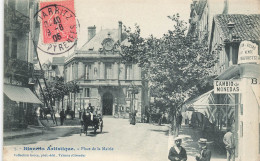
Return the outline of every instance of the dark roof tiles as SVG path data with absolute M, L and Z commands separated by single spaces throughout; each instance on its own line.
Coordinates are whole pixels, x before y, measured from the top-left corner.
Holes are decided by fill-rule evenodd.
M 227 25 L 230 21 L 234 23 L 235 23 L 234 27 L 232 30 L 233 40 L 236 39 L 236 41 L 241 41 L 245 40 L 258 41 L 260 40 L 260 14 L 256 14 L 248 15 L 236 14 L 226 15 L 220 14 L 222 15 L 216 15 L 214 18 L 214 20 L 217 26 L 221 29 L 221 33 L 224 39 L 225 40 L 229 40 L 229 30 L 227 26 Z

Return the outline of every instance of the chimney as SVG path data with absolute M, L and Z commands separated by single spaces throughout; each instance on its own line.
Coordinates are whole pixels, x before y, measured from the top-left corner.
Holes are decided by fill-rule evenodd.
M 90 41 L 96 34 L 96 26 L 95 25 L 93 26 L 89 26 L 88 29 L 88 41 Z
M 120 43 L 122 40 L 122 21 L 119 21 L 118 24 L 119 24 L 118 29 L 118 39 Z

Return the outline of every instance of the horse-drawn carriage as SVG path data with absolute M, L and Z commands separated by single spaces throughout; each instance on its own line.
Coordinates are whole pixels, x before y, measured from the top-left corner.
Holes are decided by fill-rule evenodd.
M 86 136 L 87 134 L 88 129 L 89 125 L 90 127 L 91 125 L 94 130 L 95 135 L 96 133 L 96 132 L 99 128 L 100 133 L 102 133 L 103 127 L 103 123 L 102 116 L 100 115 L 94 115 L 91 113 L 84 110 L 82 114 L 81 123 L 81 131 L 80 135 L 82 135 L 82 133 L 85 133 Z

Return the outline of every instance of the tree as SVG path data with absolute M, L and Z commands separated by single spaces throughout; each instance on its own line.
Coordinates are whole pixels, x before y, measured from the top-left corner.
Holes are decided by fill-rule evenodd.
M 76 94 L 79 93 L 80 89 L 79 88 L 78 82 L 74 81 L 70 82 L 67 83 L 68 89 L 68 91 L 74 94 L 74 118 L 75 116 L 75 104 Z
M 208 47 L 206 41 L 200 42 L 192 37 L 186 36 L 187 27 L 185 22 L 181 20 L 178 14 L 172 16 L 168 16 L 174 23 L 173 29 L 169 30 L 162 38 L 156 38 L 152 35 L 145 39 L 140 36 L 141 31 L 138 25 L 135 26 L 135 30 L 132 32 L 130 28 L 126 29 L 125 30 L 128 36 L 128 44 L 122 44 L 120 45 L 123 62 L 130 63 L 137 63 L 142 69 L 145 74 L 143 78 L 149 81 L 151 93 L 156 97 L 156 101 L 171 109 L 170 115 L 175 118 L 177 112 L 183 103 L 185 98 L 201 92 L 200 89 L 202 89 L 208 85 L 210 79 L 215 77 L 211 70 L 217 61 L 217 52 L 209 53 Z
M 45 86 L 44 90 L 45 94 L 45 95 L 48 100 L 52 100 L 52 102 L 58 101 L 59 103 L 61 100 L 62 104 L 62 109 L 64 108 L 63 105 L 64 96 L 68 94 L 69 90 L 68 85 L 67 86 L 64 82 L 64 78 L 62 77 L 55 77 L 54 81 L 50 82 L 48 82 L 48 91 Z

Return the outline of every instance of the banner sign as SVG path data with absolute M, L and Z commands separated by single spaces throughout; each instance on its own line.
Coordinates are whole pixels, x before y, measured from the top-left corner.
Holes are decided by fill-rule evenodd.
M 255 63 L 259 64 L 260 61 L 258 53 L 258 45 L 249 41 L 242 41 L 240 44 L 239 48 L 238 57 L 238 64 L 249 63 Z
M 240 82 L 240 80 L 214 80 L 214 94 L 220 94 L 235 93 L 241 93 Z

